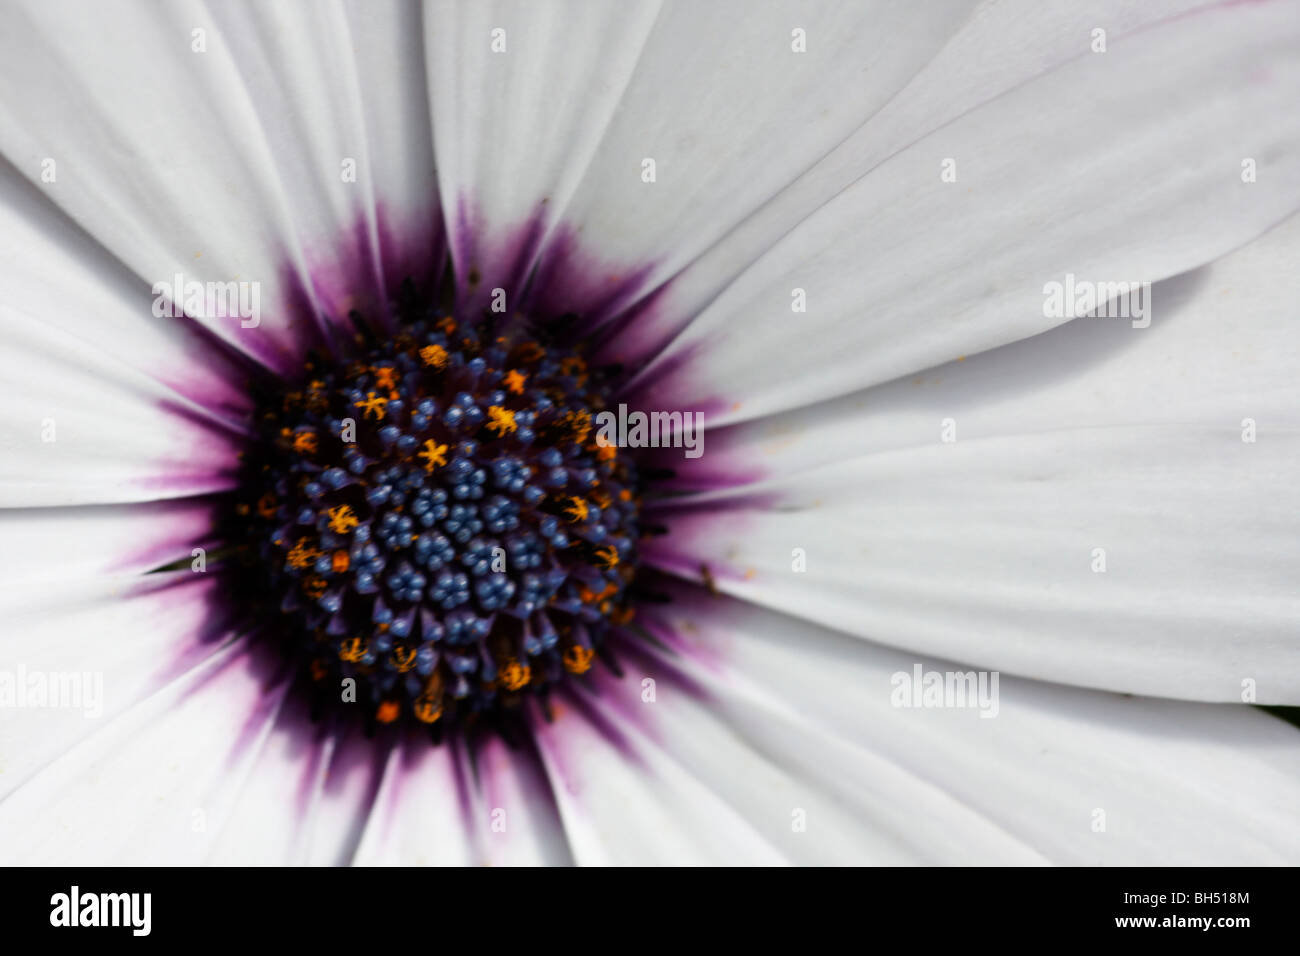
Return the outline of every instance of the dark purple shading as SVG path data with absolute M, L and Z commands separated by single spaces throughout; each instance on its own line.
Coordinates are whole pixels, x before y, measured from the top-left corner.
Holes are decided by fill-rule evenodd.
M 582 246 L 577 229 L 560 224 L 548 232 L 540 213 L 489 245 L 473 242 L 475 213 L 464 199 L 457 206 L 457 233 L 448 241 L 436 210 L 423 217 L 418 228 L 398 228 L 381 208 L 374 223 L 356 222 L 343 243 L 354 255 L 309 257 L 306 280 L 288 257 L 279 274 L 286 280 L 296 342 L 269 364 L 275 374 L 296 379 L 309 348 L 336 353 L 354 330 L 347 316 L 322 317 L 318 305 L 344 289 L 359 290 L 351 301 L 375 324 L 390 324 L 390 305 L 408 278 L 422 294 L 432 297 L 447 268 L 448 251 L 466 265 L 466 275 L 454 275 L 459 314 L 484 294 L 485 277 L 471 283 L 474 256 L 483 250 L 494 265 L 501 268 L 529 319 L 542 322 L 568 314 L 579 315 L 578 333 L 589 338 L 603 356 L 655 354 L 667 343 L 650 330 L 669 285 L 645 292 L 655 263 L 616 269 Z M 381 727 L 368 738 L 359 725 L 312 721 L 309 694 L 289 689 L 271 732 L 289 734 L 305 765 L 299 797 L 303 813 L 318 771 L 322 743 L 335 740 L 326 791 L 335 792 L 342 777 L 364 772 L 368 807 L 376 800 L 391 749 L 401 747 L 398 770 L 411 759 L 409 747 L 428 747 L 427 738 L 410 739 L 392 728 Z M 623 756 L 635 760 L 633 743 L 592 701 L 593 693 L 612 702 L 622 719 L 639 722 L 640 711 L 626 694 L 610 692 L 618 679 L 605 673 L 598 679 L 572 683 L 557 694 L 557 702 L 576 710 Z M 707 466 L 707 436 L 705 458 L 686 460 L 681 449 L 645 449 L 638 457 L 655 467 L 671 468 L 679 474 L 663 486 L 669 490 L 720 490 L 753 480 L 757 476 Z M 264 633 L 263 622 L 241 622 L 250 635 L 246 649 L 238 656 L 256 671 L 270 701 L 302 678 L 288 675 L 274 636 Z M 719 516 L 720 504 L 648 499 L 646 512 L 670 523 L 670 539 L 689 536 Z M 200 333 L 236 376 L 260 374 L 254 363 L 206 329 Z M 641 397 L 665 400 L 651 410 L 704 411 L 706 419 L 728 407 L 720 398 L 699 409 L 673 408 L 671 396 L 657 394 L 648 379 L 628 404 L 642 408 Z M 617 660 L 648 661 L 632 630 L 610 650 Z M 260 738 L 270 713 L 256 715 L 230 756 L 232 761 Z M 230 604 L 212 609 L 212 626 L 200 642 L 231 634 Z M 666 570 L 699 580 L 699 571 L 684 554 Z M 463 811 L 471 810 L 470 783 L 459 770 L 455 784 Z M 535 760 L 538 780 L 547 779 L 533 743 L 526 738 L 520 745 L 523 758 Z M 172 408 L 210 430 L 215 423 L 195 409 Z M 660 364 L 663 369 L 675 369 L 690 358 L 686 352 Z M 473 740 L 453 737 L 447 741 L 473 754 Z M 209 408 L 213 395 L 188 395 L 199 408 Z M 192 658 L 188 653 L 173 663 L 172 671 L 183 671 Z M 749 498 L 729 500 L 723 510 L 743 509 Z M 351 850 L 362 835 L 359 828 L 352 836 Z M 543 719 L 538 707 L 529 719 Z

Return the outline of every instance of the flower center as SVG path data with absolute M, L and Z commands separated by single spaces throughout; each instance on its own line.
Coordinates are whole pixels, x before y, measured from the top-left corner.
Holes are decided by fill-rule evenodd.
M 637 470 L 626 452 L 598 440 L 591 417 L 605 407 L 602 376 L 573 351 L 524 334 L 495 337 L 489 325 L 467 326 L 445 317 L 416 320 L 390 341 L 360 340 L 351 362 L 309 361 L 301 389 L 276 391 L 260 399 L 257 426 L 260 438 L 248 452 L 237 514 L 255 585 L 274 606 L 276 640 L 288 649 L 326 699 L 357 708 L 377 722 L 433 725 L 436 731 L 519 705 L 524 694 L 545 693 L 558 680 L 588 671 L 611 629 L 631 618 L 628 587 L 635 573 L 640 494 Z

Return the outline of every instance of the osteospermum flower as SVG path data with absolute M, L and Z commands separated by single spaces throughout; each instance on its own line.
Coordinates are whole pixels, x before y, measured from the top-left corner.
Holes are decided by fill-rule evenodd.
M 1300 740 L 1294 727 L 1252 704 L 1299 704 L 1295 255 L 1300 242 L 1300 20 L 1292 3 L 657 3 L 38 3 L 6 4 L 0 58 L 0 315 L 4 320 L 0 844 L 6 862 L 1266 862 L 1299 859 Z

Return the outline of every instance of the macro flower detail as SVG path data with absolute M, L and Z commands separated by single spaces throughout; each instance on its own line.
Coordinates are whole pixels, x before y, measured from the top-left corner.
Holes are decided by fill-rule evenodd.
M 1300 862 L 1300 603 L 1300 443 L 1296 253 L 1300 240 L 1300 21 L 1290 0 L 1149 2 L 686 0 L 166 0 L 12 0 L 0 36 L 0 303 L 0 859 L 7 863 L 354 864 L 1268 864 Z
M 245 451 L 226 542 L 241 568 L 232 575 L 231 597 L 253 631 L 264 631 L 316 687 L 317 709 L 330 704 L 387 725 L 405 719 L 436 725 L 437 740 L 448 723 L 500 721 L 519 708 L 518 691 L 545 693 L 568 672 L 583 673 L 615 624 L 629 621 L 636 560 L 619 560 L 636 552 L 642 482 L 629 455 L 604 456 L 573 422 L 604 406 L 602 390 L 558 342 L 543 347 L 524 322 L 509 329 L 458 323 L 427 306 L 404 314 L 401 333 L 382 343 L 362 323 L 352 358 L 305 362 L 306 389 L 266 376 L 253 390 L 262 396 L 253 417 L 258 436 Z M 382 409 L 374 428 L 357 423 L 353 409 Z M 604 507 L 588 506 L 583 496 L 600 497 Z M 357 690 L 340 698 L 334 691 L 343 684 Z M 423 361 L 433 348 L 441 361 Z

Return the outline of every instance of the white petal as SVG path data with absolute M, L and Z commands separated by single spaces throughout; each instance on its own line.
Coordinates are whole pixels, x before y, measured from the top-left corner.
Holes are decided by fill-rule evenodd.
M 596 321 L 662 282 L 813 164 L 899 91 L 959 25 L 972 5 L 961 1 L 918 6 L 872 0 L 847 6 L 813 8 L 798 2 L 730 2 L 704 5 L 682 2 L 606 5 L 432 4 L 426 21 L 439 165 L 458 272 L 479 271 L 484 292 L 539 263 L 539 309 L 575 310 Z M 806 31 L 806 53 L 794 52 L 795 30 Z M 654 183 L 642 181 L 645 159 L 656 162 Z M 504 52 L 493 52 L 493 29 L 503 30 Z
M 373 182 L 374 226 L 385 287 L 390 290 L 408 276 L 418 281 L 434 278 L 433 271 L 441 269 L 444 253 L 441 214 L 439 209 L 431 113 L 427 93 L 421 8 L 414 0 L 344 0 L 366 135 L 366 161 L 362 183 Z
M 422 740 L 405 749 L 395 749 L 390 753 L 383 781 L 372 808 L 362 840 L 352 861 L 356 865 L 404 865 L 473 865 L 481 861 L 480 851 L 476 843 L 477 830 L 470 792 L 469 772 L 461 746 L 433 746 Z
M 900 673 L 965 670 L 948 663 L 892 651 L 791 618 L 682 588 L 676 604 L 651 612 L 653 633 L 670 636 L 676 653 L 659 654 L 666 674 L 678 667 L 705 689 L 723 722 L 773 756 L 804 766 L 811 777 L 849 777 L 881 762 L 944 793 L 956 808 L 1004 834 L 1006 854 L 1028 850 L 1058 864 L 1155 865 L 1290 864 L 1300 861 L 1300 832 L 1293 810 L 1300 795 L 1300 736 L 1293 727 L 1254 708 L 1138 699 L 1036 683 L 1000 675 L 994 706 L 941 709 L 895 706 Z M 925 846 L 942 862 L 992 862 L 998 857 L 973 840 L 978 831 L 963 823 L 962 832 L 925 834 L 931 822 L 920 804 L 898 836 Z M 816 756 L 839 748 L 845 761 L 817 767 Z M 676 707 L 677 699 L 661 689 L 656 708 Z M 809 814 L 807 837 L 825 822 Z M 687 746 L 679 734 L 671 746 Z
M 355 3 L 290 0 L 270 5 L 253 2 L 222 3 L 210 7 L 222 40 L 236 55 L 240 73 L 274 161 L 310 281 L 309 294 L 323 315 L 338 317 L 355 307 L 374 315 L 413 264 L 417 250 L 425 255 L 424 271 L 433 268 L 432 246 L 437 205 L 430 124 L 424 89 L 424 65 L 418 32 L 419 8 L 391 0 L 359 9 Z
M 301 702 L 290 697 L 270 728 L 245 779 L 241 782 L 231 814 L 223 825 L 222 838 L 214 844 L 206 862 L 213 865 L 342 865 L 349 862 L 357 845 L 382 778 L 385 750 L 369 741 L 347 738 L 340 740 L 307 724 Z
M 345 13 L 339 4 L 216 5 L 211 9 L 184 0 L 160 10 L 146 5 L 107 5 L 72 1 L 12 7 L 0 47 L 7 68 L 0 75 L 0 152 L 148 285 L 184 280 L 252 283 L 259 297 L 260 324 L 247 324 L 234 315 L 203 319 L 218 335 L 275 369 L 295 366 L 304 345 L 330 333 L 321 312 L 337 313 L 349 304 L 340 289 L 363 295 L 375 288 L 378 269 L 373 209 L 374 186 L 364 165 L 367 144 Z M 350 158 L 360 161 L 357 182 L 346 182 L 343 164 Z M 52 167 L 57 178 L 44 183 L 41 174 Z
M 284 687 L 267 686 L 259 674 L 247 668 L 247 657 L 234 645 L 74 749 L 0 804 L 0 826 L 9 859 L 51 865 L 197 865 L 234 837 L 225 830 L 230 804 L 251 774 L 252 763 L 284 700 Z M 246 835 L 239 847 L 255 852 L 257 835 Z
M 498 738 L 484 740 L 474 756 L 480 796 L 479 818 L 486 861 L 494 865 L 571 865 L 573 861 L 556 804 L 543 768 L 530 748 L 520 747 L 513 750 Z
M 718 697 L 714 657 L 688 674 L 677 659 L 649 650 L 645 653 L 625 652 L 623 680 L 597 674 L 598 694 L 588 706 L 611 728 L 636 747 L 622 752 L 608 744 L 584 755 L 594 774 L 572 798 L 592 819 L 583 821 L 585 830 L 603 828 L 604 850 L 623 863 L 659 860 L 634 839 L 637 827 L 649 831 L 656 821 L 642 809 L 654 803 L 624 798 L 620 821 L 597 800 L 605 786 L 594 773 L 615 774 L 612 764 L 631 761 L 638 790 L 657 797 L 670 779 L 661 767 L 688 774 L 712 799 L 682 807 L 673 830 L 684 838 L 735 813 L 751 827 L 748 847 L 739 831 L 734 845 L 710 848 L 715 863 L 755 862 L 754 852 L 767 844 L 786 861 L 802 865 L 893 865 L 952 862 L 1018 864 L 1042 863 L 1033 850 L 934 784 L 915 768 L 897 764 L 802 717 L 796 703 L 743 709 L 728 697 Z M 571 728 L 561 719 L 554 732 L 566 740 Z M 798 624 L 783 637 L 798 647 Z M 705 612 L 702 622 L 718 624 Z
M 723 590 L 872 640 L 1035 678 L 1149 695 L 1220 701 L 1242 701 L 1243 689 L 1257 684 L 1260 703 L 1300 703 L 1300 644 L 1294 627 L 1300 607 L 1294 583 L 1300 570 L 1300 491 L 1293 480 L 1300 462 L 1300 430 L 1273 433 L 1257 444 L 1244 444 L 1235 421 L 1215 426 L 1117 426 L 962 440 L 872 455 L 758 487 L 758 500 L 667 519 L 673 536 L 650 544 L 646 559 L 692 578 L 705 563 Z
M 731 805 L 688 768 L 651 742 L 636 724 L 611 712 L 610 707 L 580 691 L 555 705 L 555 722 L 537 721 L 537 737 L 575 862 L 581 865 L 624 865 L 773 864 L 784 862 L 779 850 L 759 833 L 739 809 Z
M 659 9 L 657 2 L 594 5 L 576 0 L 544 4 L 435 2 L 425 5 L 425 26 L 430 98 L 437 135 L 438 172 L 446 202 L 445 213 L 461 303 L 470 308 L 481 304 L 500 286 L 513 294 L 527 275 L 557 217 L 588 166 L 633 71 Z
M 1205 263 L 1261 233 L 1300 206 L 1300 117 L 1290 106 L 1300 92 L 1300 24 L 1289 4 L 1276 2 L 1241 7 L 1206 9 L 1111 41 L 1105 54 L 1088 53 L 977 108 L 889 158 L 802 222 L 720 294 L 656 362 L 643 369 L 634 398 L 646 407 L 724 407 L 713 423 L 741 420 L 827 398 L 1047 330 L 1065 317 L 1045 315 L 1044 285 L 1070 274 L 1095 282 L 1154 281 Z M 1258 182 L 1242 181 L 1244 159 L 1258 162 Z M 792 312 L 796 288 L 806 291 L 807 313 Z M 941 180 L 945 160 L 956 161 L 957 181 Z
M 41 190 L 8 166 L 0 168 L 0 302 L 13 320 L 53 328 L 62 338 L 75 340 L 106 361 L 99 365 L 113 382 L 164 384 L 174 399 L 187 402 L 197 411 L 229 423 L 248 410 L 248 396 L 232 384 L 240 380 L 239 370 L 204 340 L 200 329 L 183 319 L 153 316 L 150 288 L 65 216 Z M 48 345 L 52 352 L 59 348 L 57 337 Z
M 848 136 L 689 263 L 650 299 L 638 306 L 632 333 L 613 339 L 609 352 L 630 365 L 655 353 L 741 273 L 802 220 L 893 155 L 971 109 L 1074 58 L 1093 43 L 1093 31 L 1102 27 L 1109 38 L 1118 38 L 1148 24 L 1205 4 L 1205 0 L 1150 0 L 1136 5 L 1128 0 L 1097 0 L 1088 4 L 1046 4 L 1036 0 L 1005 0 L 980 5 L 948 41 L 908 84 Z
M 195 556 L 194 548 L 212 549 L 214 527 L 219 511 L 210 499 L 181 499 L 173 501 L 122 505 L 52 508 L 0 509 L 0 581 L 18 597 L 49 596 L 48 608 L 58 607 L 65 587 L 78 581 L 108 575 L 124 576 L 146 571 L 184 561 L 193 568 L 200 557 L 206 574 L 207 550 Z
M 20 700 L 8 701 L 0 727 L 0 795 L 12 791 L 80 740 L 86 739 L 217 651 L 225 637 L 221 621 L 208 610 L 217 585 L 212 576 L 185 573 L 141 578 L 125 575 L 41 585 L 16 584 L 0 589 L 0 606 L 7 626 L 0 641 L 0 671 Z M 52 689 L 61 678 L 76 696 L 56 708 L 54 698 L 34 696 L 41 684 Z
M 1291 267 L 1300 244 L 1300 217 L 1225 260 L 1155 288 L 1151 327 L 1137 330 L 1125 319 L 1086 318 L 1033 339 L 849 397 L 706 437 L 702 473 L 682 472 L 696 485 L 757 469 L 769 480 L 714 500 L 759 493 L 746 510 L 694 518 L 676 530 L 693 535 L 651 546 L 688 576 L 706 560 L 725 589 L 884 643 L 1050 680 L 1171 697 L 1238 702 L 1246 679 L 1256 681 L 1260 702 L 1300 702 L 1300 645 L 1294 625 L 1300 606 L 1294 583 L 1300 570 L 1300 496 L 1293 478 L 1300 464 L 1300 403 L 1293 372 L 1300 359 L 1300 279 Z M 806 549 L 808 573 L 791 571 L 793 548 Z M 946 421 L 956 442 L 943 442 Z
M 0 446 L 5 450 L 0 469 L 0 506 L 17 507 L 139 501 L 198 494 L 232 488 L 240 443 L 238 433 L 218 427 L 220 421 L 174 397 L 163 385 L 144 376 L 123 373 L 120 365 L 90 342 L 0 303 L 0 330 L 7 344 L 0 356 L 0 393 L 6 412 L 0 422 Z
M 1213 264 L 1155 285 L 1151 291 L 1151 327 L 1134 329 L 1131 318 L 1088 317 L 1032 338 L 837 399 L 713 431 L 705 431 L 704 454 L 694 460 L 677 457 L 679 486 L 709 488 L 722 476 L 783 477 L 864 454 L 909 448 L 937 440 L 943 419 L 953 417 L 959 439 L 1126 425 L 1193 425 L 1237 427 L 1249 416 L 1263 433 L 1300 426 L 1300 401 L 1294 371 L 1300 361 L 1300 279 L 1292 265 L 1300 253 L 1300 216 L 1294 216 L 1245 247 Z

